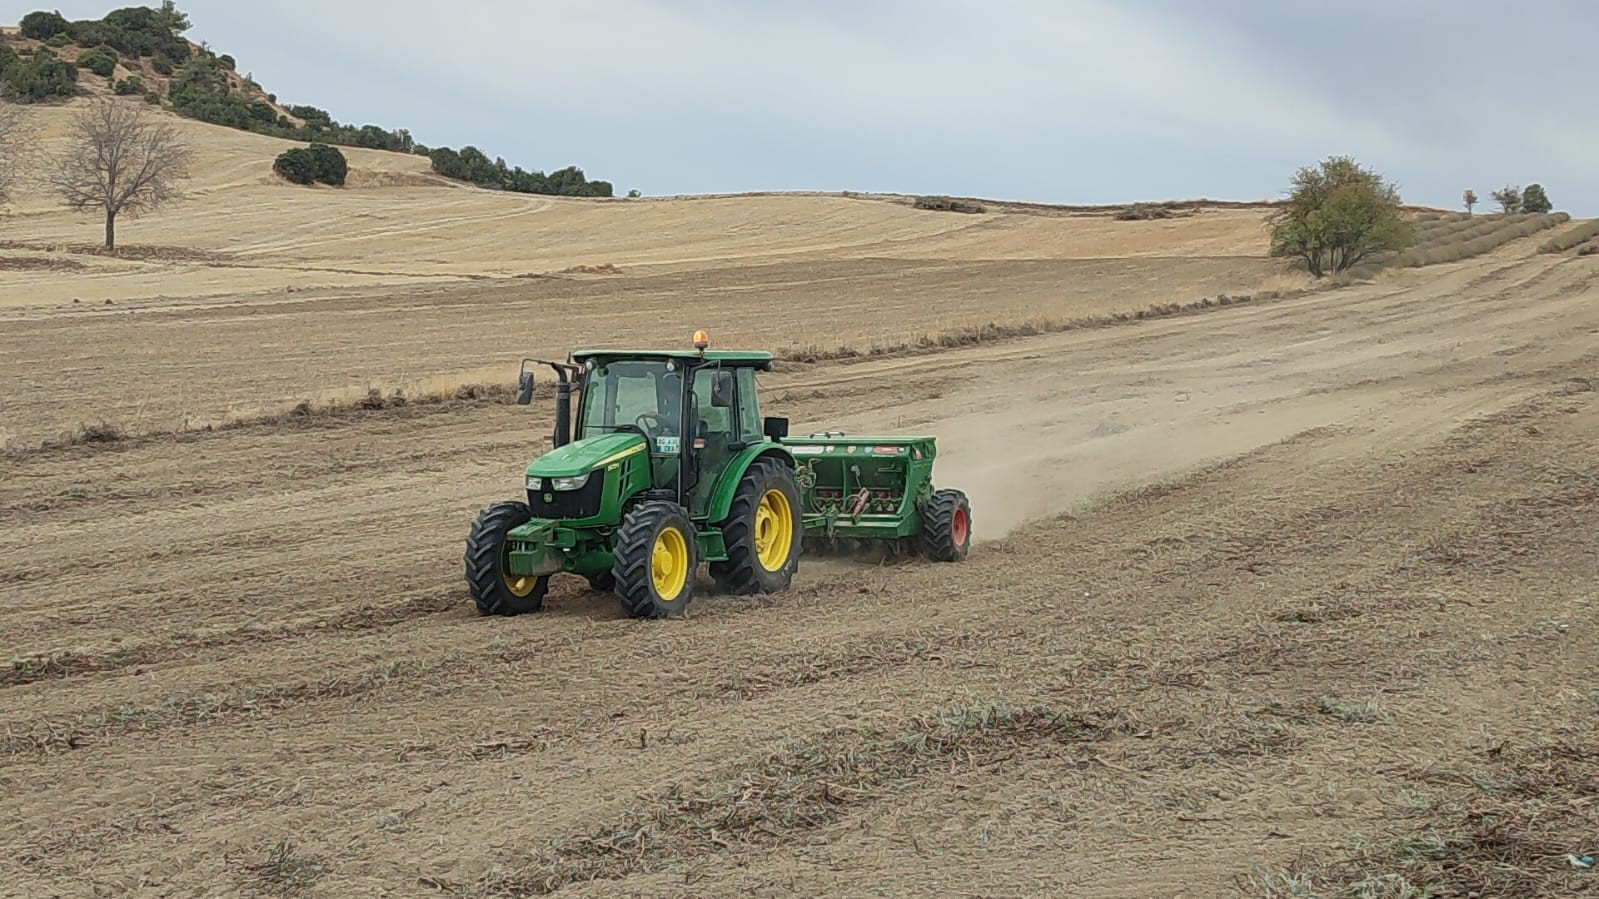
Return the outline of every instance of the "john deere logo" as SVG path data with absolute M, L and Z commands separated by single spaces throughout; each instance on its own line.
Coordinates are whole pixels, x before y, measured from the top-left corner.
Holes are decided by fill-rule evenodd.
M 554 499 L 553 494 L 549 493 L 545 493 L 543 496 L 543 501 L 547 503 L 553 503 Z

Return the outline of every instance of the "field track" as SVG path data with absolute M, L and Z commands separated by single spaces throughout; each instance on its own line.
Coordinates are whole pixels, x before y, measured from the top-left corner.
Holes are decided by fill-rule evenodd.
M 451 403 L 0 457 L 0 630 L 16 663 L 0 672 L 0 892 L 9 895 L 707 895 L 1266 896 L 1249 872 L 1451 825 L 1462 787 L 1551 745 L 1596 746 L 1599 566 L 1599 259 L 1534 255 L 1525 240 L 1468 263 L 1398 273 L 1375 284 L 1131 324 L 853 364 L 789 366 L 766 379 L 769 412 L 790 414 L 798 433 L 824 428 L 937 433 L 939 484 L 968 489 L 982 542 L 962 566 L 806 561 L 794 592 L 759 600 L 703 596 L 683 622 L 626 622 L 607 599 L 562 583 L 544 614 L 507 621 L 475 618 L 460 580 L 461 539 L 476 508 L 509 494 L 550 429 L 547 414 L 494 403 Z M 251 391 L 292 400 L 313 357 L 353 378 L 409 339 L 427 348 L 406 363 L 427 372 L 472 355 L 474 315 L 488 331 L 515 311 L 463 294 L 447 329 L 413 332 L 418 317 L 359 299 L 314 301 L 373 323 L 357 343 L 309 329 L 298 343 L 256 320 L 227 341 L 197 340 L 189 369 L 169 371 L 134 316 L 83 318 L 91 344 L 126 341 L 102 379 L 75 365 L 71 392 L 8 390 L 13 440 L 45 437 L 86 419 L 101 388 L 118 404 L 143 399 L 159 421 L 231 410 Z M 56 318 L 19 318 L 4 339 L 37 371 L 68 346 Z M 1592 893 L 1595 882 L 1529 850 L 1513 857 L 1545 896 Z M 741 345 L 778 327 L 735 305 L 720 329 Z M 1540 840 L 1586 813 L 1552 793 Z M 959 279 L 1027 278 L 1026 265 L 952 268 Z M 858 260 L 838 265 L 844 283 L 895 273 Z M 199 334 L 234 327 L 220 311 L 193 311 Z M 609 330 L 624 343 L 652 326 L 642 321 Z

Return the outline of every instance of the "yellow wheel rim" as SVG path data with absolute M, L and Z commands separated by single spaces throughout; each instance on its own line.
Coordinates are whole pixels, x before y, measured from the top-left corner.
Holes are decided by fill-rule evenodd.
M 667 527 L 657 536 L 652 553 L 652 578 L 655 592 L 661 599 L 669 601 L 675 599 L 681 593 L 689 575 L 689 555 L 686 540 L 682 532 L 674 527 Z
M 780 571 L 790 558 L 794 539 L 794 531 L 792 507 L 786 495 L 782 491 L 774 489 L 766 492 L 756 510 L 754 533 L 756 554 L 760 564 L 768 572 Z

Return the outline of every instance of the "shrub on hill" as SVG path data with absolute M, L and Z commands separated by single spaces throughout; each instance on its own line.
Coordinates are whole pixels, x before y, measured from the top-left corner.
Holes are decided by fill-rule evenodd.
M 914 199 L 914 208 L 926 210 L 943 211 L 970 214 L 979 214 L 985 212 L 984 207 L 979 204 L 944 196 L 921 196 Z
M 131 59 L 163 54 L 174 60 L 186 60 L 190 54 L 190 45 L 180 36 L 189 26 L 187 18 L 168 1 L 159 9 L 144 7 L 129 7 L 113 11 L 101 20 L 68 21 L 58 13 L 39 11 L 30 13 L 21 20 L 22 34 L 26 37 L 61 46 L 73 43 L 85 48 L 106 45 Z
M 132 75 L 116 82 L 114 89 L 115 93 L 122 96 L 133 95 L 144 95 L 145 87 L 140 76 Z
M 1599 219 L 1581 223 L 1570 229 L 1554 236 L 1540 247 L 1540 251 L 1544 253 L 1560 253 L 1589 242 L 1599 237 Z
M 118 59 L 114 51 L 104 46 L 79 55 L 76 62 L 79 68 L 87 69 L 102 77 L 109 77 L 113 74 L 118 63 Z
M 20 57 L 0 73 L 0 80 L 12 100 L 22 103 L 35 103 L 56 98 L 64 98 L 74 96 L 77 90 L 77 67 L 61 59 L 48 50 L 42 50 L 29 57 Z
M 322 144 L 312 144 L 308 147 L 292 149 L 281 154 L 274 163 L 274 172 L 290 182 L 303 185 L 322 183 L 332 186 L 342 186 L 347 179 L 348 165 L 342 153 L 333 147 Z
M 277 175 L 294 184 L 307 185 L 315 183 L 316 162 L 308 148 L 294 148 L 279 155 L 274 162 L 273 170 Z
M 433 171 L 445 177 L 469 182 L 484 187 L 522 193 L 582 197 L 610 197 L 614 195 L 614 187 L 610 182 L 588 179 L 580 168 L 570 166 L 548 174 L 536 171 L 529 172 L 518 167 L 509 169 L 503 159 L 490 160 L 482 151 L 471 145 L 458 152 L 448 147 L 436 148 L 429 152 Z
M 348 172 L 348 165 L 345 156 L 338 150 L 326 144 L 312 143 L 309 148 L 314 168 L 314 175 L 317 181 L 332 186 L 341 186 L 345 184 Z
M 1166 205 L 1138 203 L 1118 211 L 1113 217 L 1118 221 L 1139 221 L 1172 218 L 1175 213 Z

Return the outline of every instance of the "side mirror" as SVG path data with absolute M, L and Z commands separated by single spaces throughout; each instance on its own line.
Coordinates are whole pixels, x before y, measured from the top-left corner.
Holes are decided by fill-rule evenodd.
M 516 399 L 517 404 L 525 406 L 530 405 L 534 394 L 534 372 L 524 370 L 520 373 L 518 391 Z
M 766 417 L 763 421 L 763 433 L 768 439 L 779 442 L 786 438 L 789 433 L 789 419 L 782 417 Z

